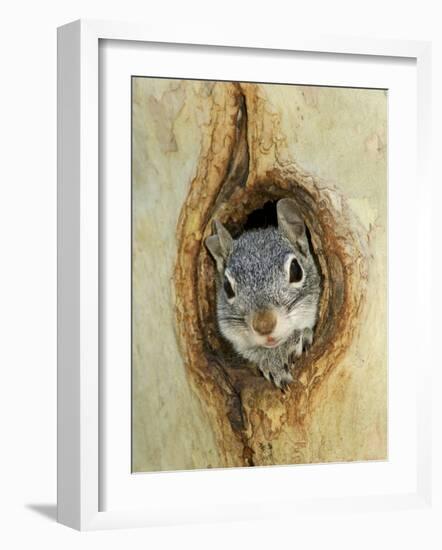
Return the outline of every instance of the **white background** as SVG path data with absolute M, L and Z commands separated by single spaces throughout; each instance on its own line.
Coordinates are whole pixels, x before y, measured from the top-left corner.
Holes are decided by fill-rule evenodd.
M 1 381 L 0 415 L 1 421 L 1 516 L 0 544 L 5 548 L 33 547 L 62 548 L 130 547 L 137 548 L 273 548 L 289 546 L 307 548 L 441 548 L 442 536 L 437 524 L 442 514 L 440 469 L 434 471 L 438 499 L 432 511 L 405 511 L 386 514 L 341 516 L 301 517 L 284 524 L 273 521 L 79 534 L 56 524 L 47 517 L 55 515 L 56 305 L 56 26 L 80 17 L 143 21 L 169 31 L 173 27 L 226 29 L 226 37 L 232 29 L 246 33 L 248 24 L 270 38 L 284 32 L 289 36 L 299 28 L 311 30 L 312 34 L 344 34 L 409 39 L 430 39 L 434 41 L 433 98 L 442 97 L 442 41 L 437 3 L 423 0 L 419 2 L 349 1 L 271 2 L 258 7 L 258 3 L 224 0 L 218 3 L 193 1 L 159 2 L 98 0 L 53 2 L 42 0 L 38 2 L 16 2 L 2 9 L 1 55 L 2 83 L 0 88 L 1 172 L 0 228 L 2 265 L 0 273 L 1 349 L 0 355 Z M 437 129 L 442 122 L 440 105 L 433 101 L 434 151 L 441 146 Z M 436 467 L 442 463 L 440 421 L 434 425 Z M 440 386 L 434 383 L 434 417 L 441 419 Z M 434 280 L 441 281 L 440 248 L 436 252 Z M 434 219 L 434 230 L 442 238 L 440 213 Z M 441 182 L 434 163 L 435 182 Z M 441 291 L 435 298 L 440 305 Z

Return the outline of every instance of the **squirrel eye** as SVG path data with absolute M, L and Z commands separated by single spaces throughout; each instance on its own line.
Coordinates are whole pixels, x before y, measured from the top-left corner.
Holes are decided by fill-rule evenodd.
M 235 293 L 229 280 L 225 276 L 223 287 L 228 299 L 232 299 L 235 295 Z
M 293 258 L 290 264 L 289 275 L 289 282 L 291 283 L 300 282 L 303 276 L 303 272 L 301 267 L 296 259 L 297 258 Z

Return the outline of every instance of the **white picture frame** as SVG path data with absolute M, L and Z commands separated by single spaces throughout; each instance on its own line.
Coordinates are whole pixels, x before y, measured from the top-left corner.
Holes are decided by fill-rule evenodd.
M 100 500 L 100 385 L 100 264 L 99 109 L 99 47 L 101 40 L 172 44 L 203 47 L 230 47 L 232 51 L 246 48 L 304 52 L 388 57 L 414 59 L 417 65 L 418 161 L 420 205 L 431 204 L 432 188 L 428 170 L 430 106 L 430 44 L 426 42 L 375 40 L 339 37 L 318 38 L 284 37 L 270 44 L 260 37 L 245 40 L 231 36 L 206 38 L 202 29 L 200 36 L 187 36 L 185 30 L 172 36 L 159 36 L 153 29 L 133 24 L 93 21 L 76 21 L 60 28 L 58 32 L 58 327 L 58 522 L 82 530 L 260 517 L 263 502 L 252 503 L 246 511 L 233 507 L 229 510 L 206 503 L 194 504 L 185 512 L 178 508 L 168 513 L 166 508 L 122 508 L 102 511 Z M 429 329 L 422 325 L 425 342 L 426 355 L 416 387 L 417 409 L 417 490 L 407 494 L 395 493 L 354 498 L 342 497 L 333 500 L 322 498 L 284 503 L 285 512 L 314 513 L 331 509 L 345 512 L 357 508 L 363 511 L 428 506 L 431 500 L 430 370 L 433 361 Z M 418 276 L 421 290 L 419 315 L 431 322 L 431 264 L 429 251 L 431 242 L 429 209 L 420 208 L 416 216 L 421 242 L 428 244 L 420 250 L 421 262 Z M 280 468 L 278 475 L 284 477 L 286 470 Z M 191 475 L 208 476 L 201 471 Z

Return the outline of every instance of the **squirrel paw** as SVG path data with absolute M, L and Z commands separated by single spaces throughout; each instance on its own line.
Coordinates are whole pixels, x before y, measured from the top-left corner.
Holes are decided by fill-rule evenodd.
M 260 364 L 259 368 L 263 375 L 267 380 L 271 382 L 281 390 L 285 391 L 290 383 L 293 382 L 293 378 L 291 374 L 287 369 L 282 366 L 277 366 L 271 365 L 267 362 L 264 364 Z
M 288 371 L 284 371 L 272 376 L 273 377 L 273 381 L 275 385 L 283 391 L 286 391 L 288 388 L 290 383 L 294 380 L 292 375 Z

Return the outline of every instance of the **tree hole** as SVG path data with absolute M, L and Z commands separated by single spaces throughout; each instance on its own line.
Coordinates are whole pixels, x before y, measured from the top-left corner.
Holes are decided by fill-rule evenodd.
M 323 231 L 320 219 L 315 216 L 320 205 L 303 189 L 290 181 L 291 192 L 284 191 L 287 183 L 280 187 L 274 182 L 250 191 L 237 202 L 230 201 L 218 206 L 218 213 L 213 212 L 208 225 L 204 229 L 204 235 L 211 234 L 211 220 L 218 219 L 225 225 L 235 239 L 245 231 L 270 227 L 277 227 L 277 203 L 281 198 L 290 197 L 296 201 L 305 222 L 310 251 L 318 267 L 322 283 L 319 318 L 316 327 L 314 344 L 307 354 L 296 362 L 295 371 L 298 375 L 309 366 L 324 346 L 319 344 L 323 344 L 326 331 L 328 340 L 334 323 L 333 316 L 342 304 L 337 303 L 336 298 L 344 296 L 342 292 L 330 291 L 330 286 L 335 287 L 342 285 L 342 270 L 332 268 L 333 280 L 329 282 L 330 262 L 326 256 L 327 246 L 322 241 Z M 235 353 L 228 342 L 220 335 L 216 318 L 216 274 L 212 259 L 202 245 L 199 256 L 198 283 L 199 318 L 204 337 L 207 356 L 213 361 L 214 357 L 220 366 L 228 372 L 230 377 L 235 379 L 236 384 L 251 383 L 251 374 L 256 384 L 263 382 L 258 370 Z M 334 300 L 329 300 L 332 293 Z

